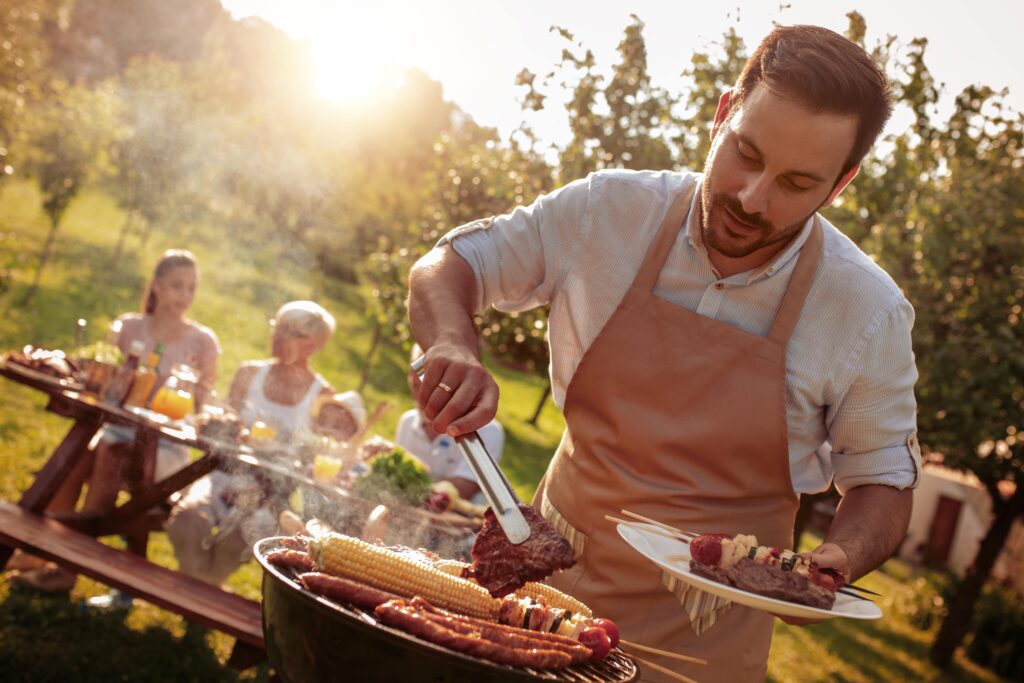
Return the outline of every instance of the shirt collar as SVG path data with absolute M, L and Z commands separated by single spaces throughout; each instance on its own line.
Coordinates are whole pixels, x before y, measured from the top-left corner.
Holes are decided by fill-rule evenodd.
M 804 225 L 793 241 L 770 261 L 762 266 L 733 276 L 735 278 L 750 284 L 761 278 L 767 278 L 779 272 L 784 268 L 799 254 L 800 250 L 809 237 L 817 213 L 807 219 Z M 697 251 L 711 270 L 717 272 L 711 263 L 701 236 L 701 227 L 699 219 L 702 177 L 698 182 L 687 218 L 686 230 L 687 242 L 691 247 Z

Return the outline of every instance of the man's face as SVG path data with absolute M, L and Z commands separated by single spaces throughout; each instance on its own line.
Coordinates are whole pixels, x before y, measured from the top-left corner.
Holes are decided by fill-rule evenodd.
M 857 129 L 857 117 L 812 111 L 799 103 L 776 95 L 762 84 L 755 87 L 727 120 L 716 124 L 713 144 L 705 166 L 705 178 L 701 188 L 702 234 L 712 262 L 724 277 L 766 264 L 798 233 L 808 218 L 825 202 L 838 179 L 855 140 Z

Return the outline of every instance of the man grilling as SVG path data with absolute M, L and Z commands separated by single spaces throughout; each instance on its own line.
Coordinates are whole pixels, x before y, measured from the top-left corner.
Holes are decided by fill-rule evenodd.
M 552 397 L 563 410 L 568 428 L 533 501 L 548 521 L 569 539 L 579 556 L 578 565 L 550 581 L 618 623 L 625 639 L 709 659 L 707 669 L 668 660 L 657 662 L 703 681 L 762 680 L 772 632 L 772 615 L 717 600 L 678 584 L 625 544 L 604 517 L 625 508 L 690 531 L 753 534 L 765 545 L 789 548 L 799 495 L 824 490 L 833 478 L 843 497 L 827 539 L 813 554 L 814 561 L 852 580 L 876 568 L 895 551 L 906 532 L 919 463 L 913 390 L 917 376 L 910 339 L 914 311 L 891 279 L 847 238 L 816 212 L 831 203 L 851 180 L 891 113 L 887 78 L 860 47 L 831 31 L 810 25 L 774 29 L 751 56 L 733 90 L 721 96 L 704 172 L 600 170 L 511 213 L 457 227 L 412 268 L 410 280 L 410 317 L 415 338 L 428 352 L 418 403 L 437 433 L 465 434 L 494 418 L 499 390 L 481 363 L 472 314 L 491 305 L 511 312 L 549 303 Z

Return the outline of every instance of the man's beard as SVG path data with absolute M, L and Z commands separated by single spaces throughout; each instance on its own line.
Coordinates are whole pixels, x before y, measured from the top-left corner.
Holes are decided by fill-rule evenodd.
M 743 258 L 760 249 L 792 239 L 802 228 L 811 214 L 780 231 L 771 222 L 763 219 L 757 214 L 746 213 L 738 199 L 724 193 L 711 194 L 708 184 L 704 183 L 701 188 L 702 202 L 702 214 L 701 227 L 705 244 L 726 257 L 733 258 Z M 757 228 L 760 233 L 741 241 L 730 240 L 721 216 L 727 209 L 735 218 L 750 226 Z M 712 215 L 718 215 L 719 219 L 717 232 L 712 225 Z

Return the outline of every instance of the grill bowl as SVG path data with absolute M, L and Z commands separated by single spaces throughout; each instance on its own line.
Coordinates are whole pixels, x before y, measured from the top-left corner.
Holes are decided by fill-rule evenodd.
M 364 681 L 368 683 L 469 681 L 480 683 L 547 680 L 552 681 L 627 683 L 638 676 L 635 663 L 616 649 L 603 662 L 575 666 L 559 671 L 543 671 L 495 664 L 426 642 L 397 629 L 377 623 L 372 614 L 358 608 L 339 605 L 304 589 L 289 570 L 283 570 L 267 563 L 266 555 L 281 548 L 282 537 L 263 539 L 255 544 L 254 553 L 264 571 L 262 586 L 262 621 L 268 657 L 278 675 L 288 683 L 311 683 L 339 679 Z

